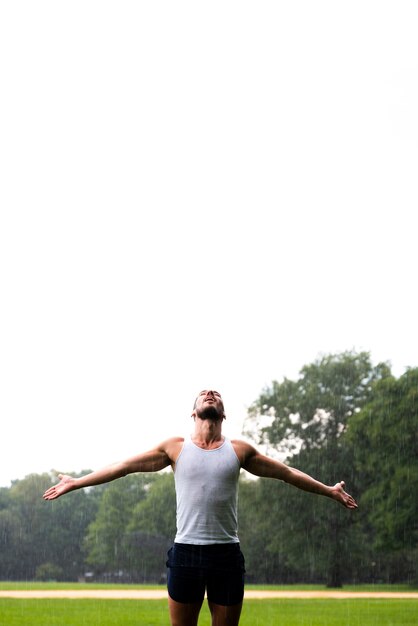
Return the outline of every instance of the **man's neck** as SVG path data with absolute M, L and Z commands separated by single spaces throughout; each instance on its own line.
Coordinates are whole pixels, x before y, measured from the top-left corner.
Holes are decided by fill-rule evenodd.
M 195 422 L 195 427 L 192 439 L 196 444 L 202 447 L 210 447 L 211 445 L 218 444 L 223 440 L 222 431 L 222 421 L 218 420 L 202 420 L 196 417 Z

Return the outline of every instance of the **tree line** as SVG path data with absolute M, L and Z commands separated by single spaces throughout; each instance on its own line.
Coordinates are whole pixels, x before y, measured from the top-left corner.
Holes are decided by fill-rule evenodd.
M 418 369 L 410 369 L 397 379 L 386 362 L 373 366 L 368 353 L 345 352 L 341 354 L 324 356 L 303 368 L 296 380 L 275 381 L 261 393 L 249 410 L 245 426 L 246 434 L 271 454 L 329 484 L 345 479 L 348 491 L 358 500 L 359 510 L 351 512 L 326 499 L 303 493 L 279 481 L 267 479 L 251 479 L 243 472 L 240 482 L 239 509 L 239 534 L 246 561 L 248 582 L 271 583 L 316 582 L 337 588 L 345 583 L 378 582 L 418 582 Z M 0 490 L 0 580 L 75 580 L 85 577 L 96 580 L 144 582 L 164 582 L 166 553 L 175 536 L 175 493 L 172 472 L 158 474 L 135 474 L 98 487 L 73 492 L 64 498 L 49 502 L 42 501 L 41 494 L 58 479 L 54 474 L 33 474 Z

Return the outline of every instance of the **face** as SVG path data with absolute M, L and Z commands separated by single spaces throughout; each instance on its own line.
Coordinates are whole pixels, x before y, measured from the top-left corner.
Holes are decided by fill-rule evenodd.
M 213 390 L 203 390 L 198 395 L 196 399 L 192 416 L 202 419 L 214 419 L 221 420 L 225 419 L 224 406 L 220 393 Z

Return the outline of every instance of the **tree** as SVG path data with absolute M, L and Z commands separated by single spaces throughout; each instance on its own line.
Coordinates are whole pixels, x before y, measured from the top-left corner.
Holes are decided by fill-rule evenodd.
M 288 563 L 286 547 L 282 540 L 281 527 L 286 510 L 283 506 L 283 484 L 275 480 L 257 480 L 249 479 L 244 476 L 240 479 L 239 494 L 239 535 L 246 562 L 247 581 L 254 583 L 281 584 L 293 582 L 296 573 L 292 565 Z
M 270 388 L 265 389 L 249 411 L 249 426 L 257 433 L 258 441 L 285 454 L 286 461 L 328 483 L 333 483 L 344 478 L 350 485 L 350 491 L 356 488 L 349 447 L 344 442 L 349 420 L 368 402 L 373 382 L 388 376 L 390 372 L 388 364 L 383 364 L 373 367 L 368 353 L 345 352 L 341 354 L 324 356 L 313 363 L 303 367 L 297 380 L 293 381 L 285 378 L 281 384 L 274 380 Z M 328 586 L 337 587 L 342 585 L 343 571 L 350 556 L 348 552 L 345 532 L 351 523 L 346 512 L 304 496 L 303 504 L 298 505 L 301 495 L 291 495 L 293 510 L 296 514 L 289 528 L 283 530 L 291 537 L 300 537 L 309 533 L 311 545 L 319 547 L 313 559 L 316 563 L 323 561 Z M 297 543 L 293 548 L 293 561 L 298 562 L 300 547 Z M 312 529 L 312 522 L 315 518 L 317 527 Z M 290 540 L 289 551 L 292 545 Z
M 148 491 L 146 497 L 136 505 L 132 512 L 125 536 L 125 545 L 126 551 L 130 556 L 130 562 L 129 567 L 136 579 L 142 582 L 160 582 L 165 571 L 164 562 L 165 553 L 174 540 L 176 529 L 176 498 L 173 473 L 169 472 L 158 475 Z
M 4 490 L 1 496 L 0 527 L 1 554 L 0 565 L 0 576 L 4 579 L 14 579 L 29 580 L 34 578 L 39 568 L 48 563 L 50 567 L 54 566 L 56 572 L 61 571 L 60 577 L 66 580 L 75 580 L 84 567 L 81 546 L 86 527 L 96 513 L 92 496 L 82 491 L 74 493 L 70 499 L 49 503 L 42 500 L 41 495 L 49 485 L 57 481 L 57 477 L 46 474 L 32 474 L 21 480 L 13 481 L 6 498 Z
M 0 552 L 1 556 L 0 563 L 0 580 L 12 580 L 22 578 L 21 574 L 22 570 L 22 559 L 24 555 L 22 548 L 22 543 L 23 535 L 20 520 L 9 508 L 4 508 L 0 510 Z
M 364 478 L 365 486 L 360 502 L 363 507 L 370 511 L 369 520 L 373 530 L 375 548 L 380 552 L 386 553 L 393 552 L 401 554 L 410 565 L 410 577 L 417 576 L 416 564 L 418 553 L 418 369 L 410 369 L 398 379 L 391 376 L 377 382 L 373 387 L 369 401 L 363 408 L 350 422 L 348 436 L 353 448 L 355 467 Z
M 84 544 L 86 555 L 86 562 L 95 569 L 97 574 L 110 573 L 126 570 L 127 565 L 130 561 L 130 557 L 125 548 L 124 543 L 125 531 L 134 509 L 138 502 L 145 499 L 147 491 L 155 476 L 151 474 L 132 474 L 109 484 L 104 490 L 101 498 L 97 515 L 88 528 Z

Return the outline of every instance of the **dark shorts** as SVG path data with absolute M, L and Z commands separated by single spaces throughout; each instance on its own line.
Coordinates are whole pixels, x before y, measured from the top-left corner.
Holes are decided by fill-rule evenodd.
M 244 589 L 245 561 L 239 544 L 193 545 L 175 543 L 173 547 L 169 550 L 167 563 L 168 571 L 167 583 L 169 596 L 174 600 L 181 603 L 202 603 L 206 589 L 208 600 L 216 604 L 227 606 L 238 604 L 243 601 Z

